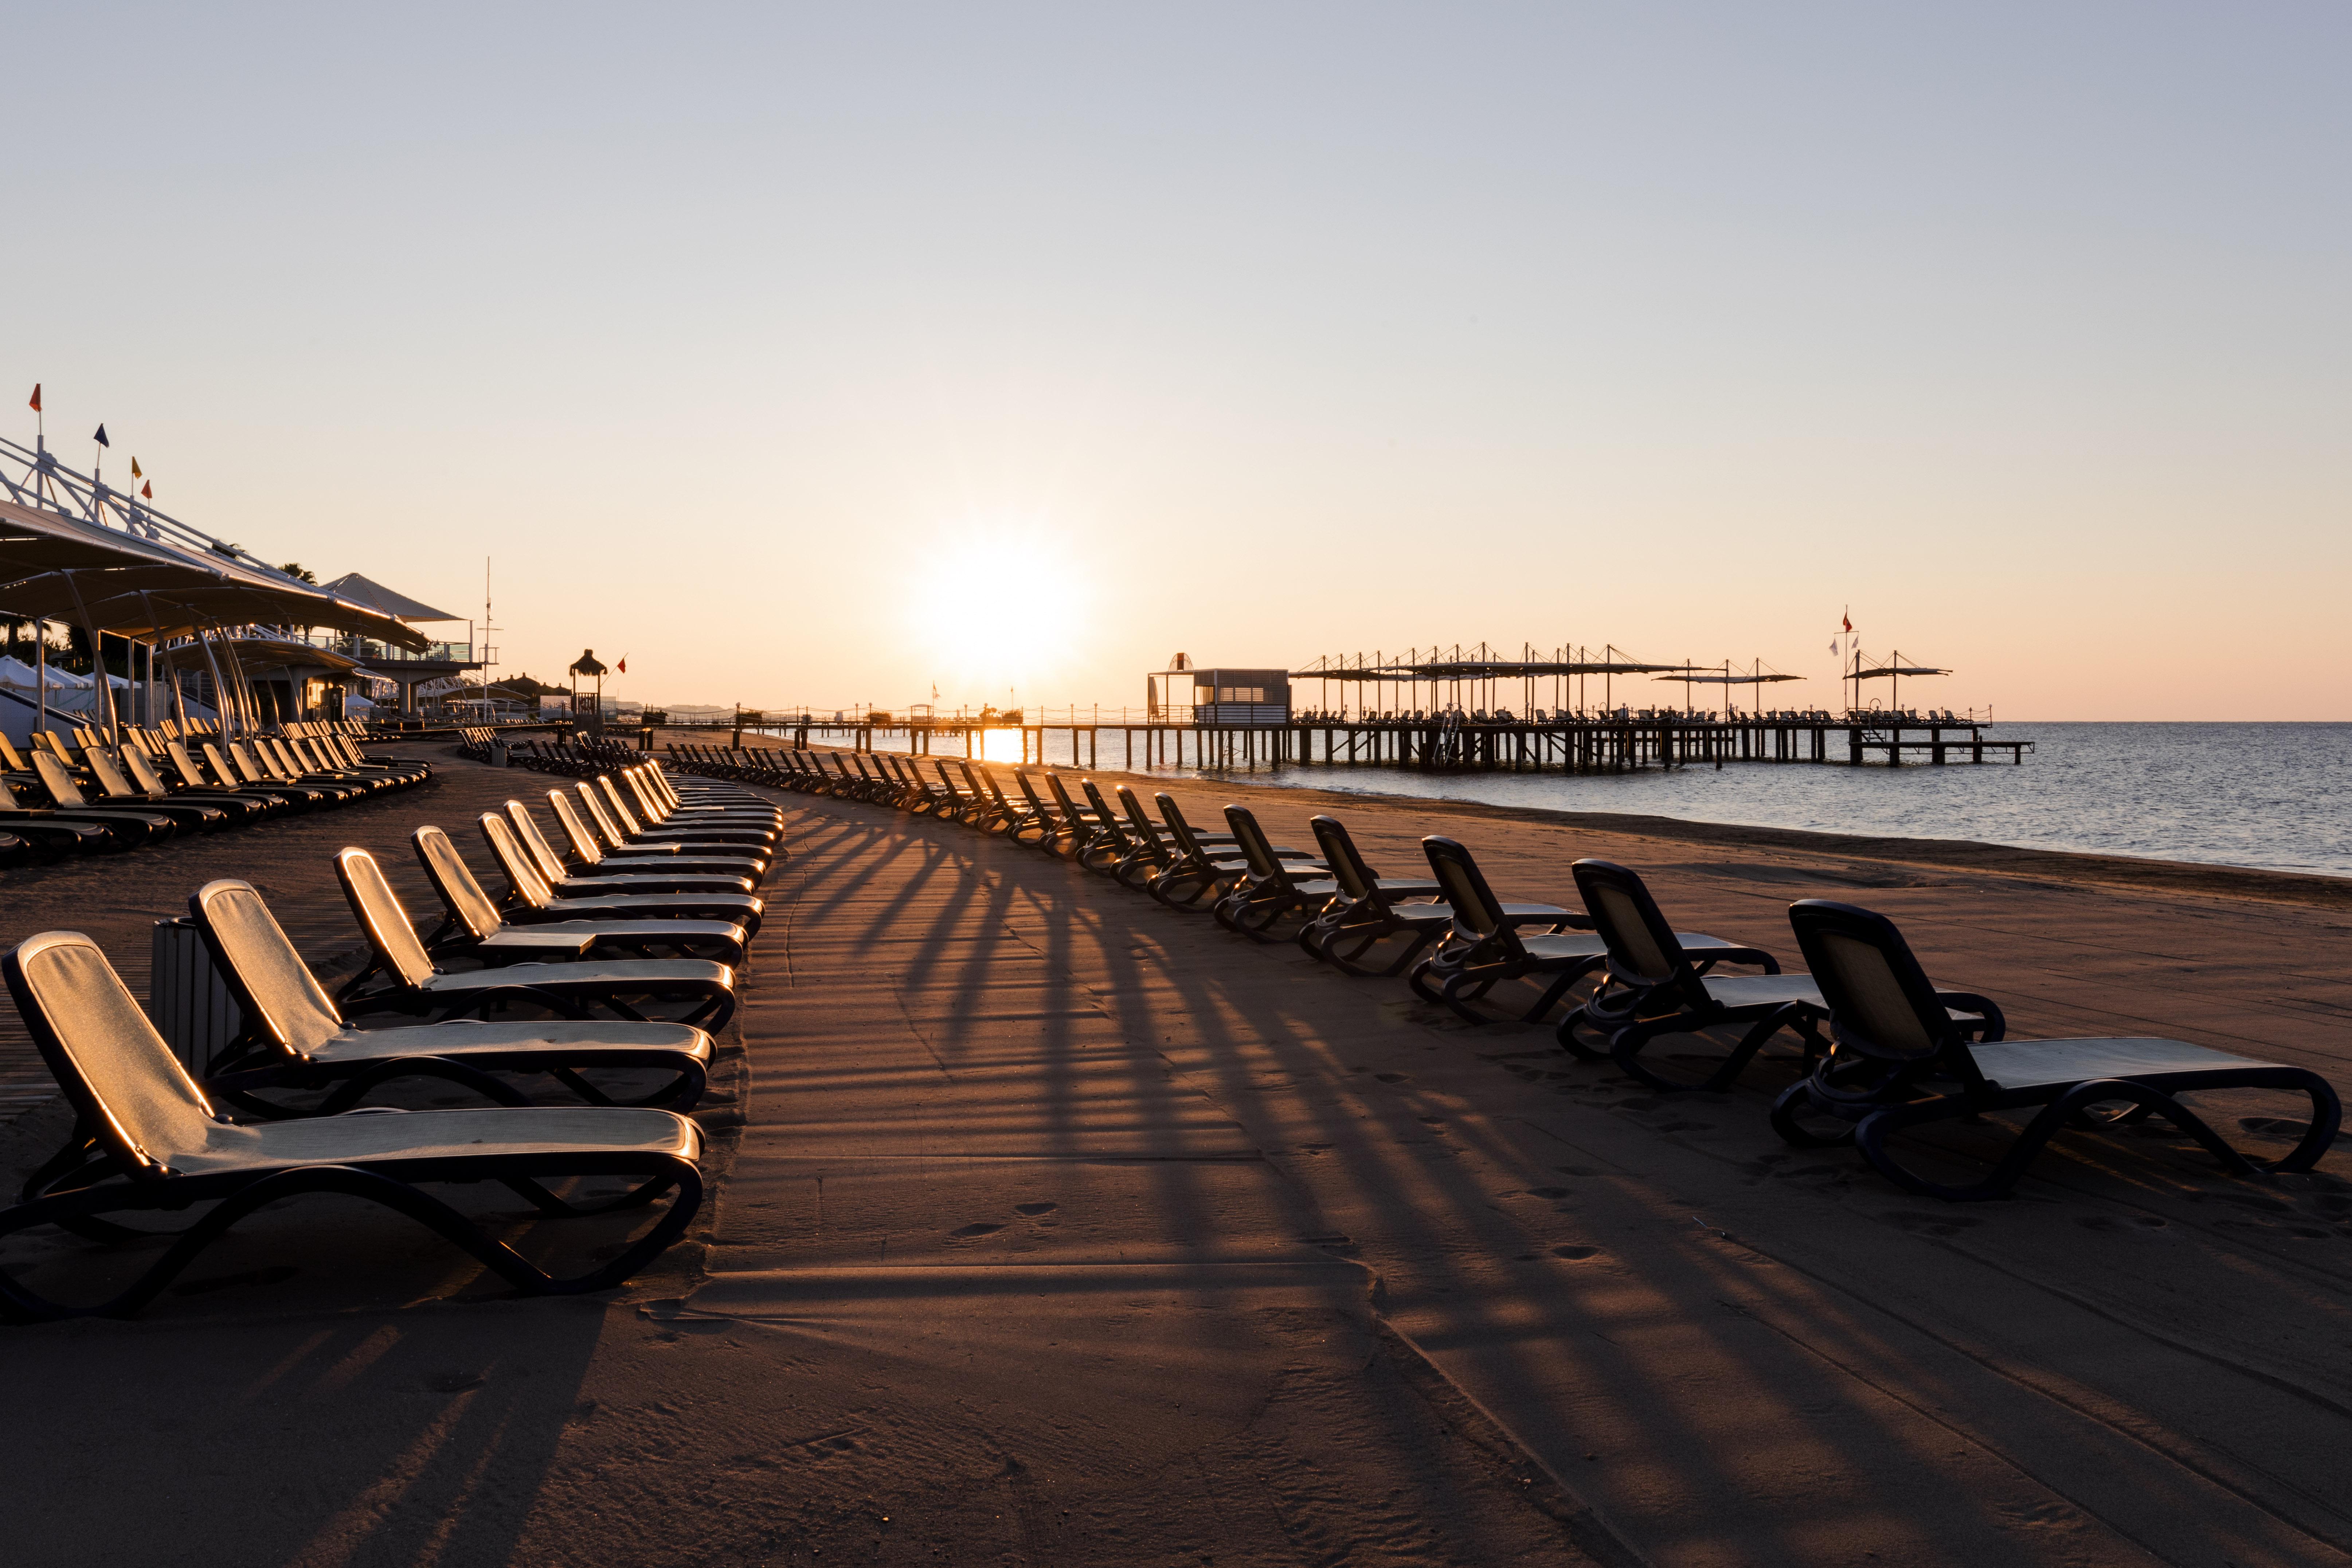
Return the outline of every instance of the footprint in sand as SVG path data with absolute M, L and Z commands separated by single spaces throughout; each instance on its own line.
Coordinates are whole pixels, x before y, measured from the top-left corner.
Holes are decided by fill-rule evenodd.
M 1024 1216 L 1033 1218 L 1054 1212 L 1058 1208 L 1058 1204 L 1052 1202 L 1034 1202 L 1013 1205 L 1014 1211 Z
M 975 1223 L 955 1230 L 950 1233 L 952 1238 L 966 1239 L 974 1239 L 992 1234 L 1002 1230 L 1004 1227 L 1001 1225 Z
M 1594 1246 L 1580 1244 L 1568 1244 L 1554 1247 L 1549 1249 L 1551 1256 L 1569 1260 L 1584 1260 L 1599 1255 L 1601 1249 Z

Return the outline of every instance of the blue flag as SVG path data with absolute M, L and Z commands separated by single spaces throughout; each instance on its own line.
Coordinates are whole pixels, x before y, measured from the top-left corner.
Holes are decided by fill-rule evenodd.
M 105 428 L 102 423 L 98 428 L 94 437 L 95 442 L 101 446 L 111 447 Z

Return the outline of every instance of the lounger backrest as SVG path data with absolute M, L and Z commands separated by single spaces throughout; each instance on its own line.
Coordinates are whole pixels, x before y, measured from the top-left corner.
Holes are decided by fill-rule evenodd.
M 584 819 L 575 800 L 565 790 L 554 789 L 548 792 L 548 800 L 575 856 L 585 866 L 593 867 L 602 863 L 605 850 Z
M 573 789 L 582 820 L 594 830 L 600 844 L 607 849 L 620 848 L 637 830 L 633 827 L 625 836 L 593 788 L 587 781 L 580 781 Z M 601 776 L 600 782 L 610 777 Z
M 1129 828 L 1129 840 L 1160 865 L 1166 867 L 1172 859 L 1162 839 L 1157 824 L 1152 822 L 1135 791 L 1128 785 L 1118 784 L 1114 790 Z
M 682 803 L 682 798 L 670 783 L 666 768 L 650 764 L 643 769 L 645 783 L 665 812 L 673 811 Z M 794 759 L 792 753 L 782 754 L 782 760 L 789 766 Z
M 477 939 L 488 939 L 504 924 L 496 905 L 480 885 L 446 833 L 437 826 L 428 825 L 417 829 L 411 841 L 420 864 L 451 917 Z
M 236 764 L 238 776 L 249 782 L 276 781 L 278 776 L 256 760 L 254 756 L 242 742 L 231 741 L 227 747 L 228 756 Z M 209 755 L 216 749 L 208 745 L 206 750 Z
M 1832 1029 L 1840 1045 L 1882 1060 L 1914 1061 L 1935 1054 L 1958 1041 L 1950 1017 L 1896 925 L 1885 917 L 1855 906 L 1825 900 L 1802 900 L 1790 906 L 1790 919 L 1809 970 L 1832 1011 Z
M 1571 870 L 1595 928 L 1609 949 L 1611 973 L 1624 983 L 1655 986 L 1677 980 L 1689 981 L 1693 973 L 1673 932 L 1638 874 L 1621 865 L 1595 859 L 1576 861 Z
M 103 796 L 110 799 L 137 800 L 142 792 L 134 789 L 111 756 L 100 747 L 91 747 L 84 750 L 84 760 Z
M 82 1119 L 134 1176 L 162 1176 L 176 1155 L 204 1148 L 215 1120 L 212 1105 L 179 1062 L 95 943 L 79 933 L 54 931 L 37 935 L 18 946 L 0 965 L 9 992 L 50 1070 Z
M 11 772 L 23 772 L 27 770 L 27 763 L 4 734 L 0 736 L 0 765 L 5 765 L 5 770 Z
M 283 931 L 257 891 L 246 882 L 227 878 L 205 884 L 189 899 L 189 907 L 220 974 L 241 1006 L 247 1032 L 268 1037 L 297 1054 L 307 1055 L 344 1027 L 340 1012 Z
M 256 737 L 254 750 L 266 765 L 274 769 L 281 779 L 296 779 L 307 769 L 295 760 L 283 743 L 272 737 Z
M 524 802 L 510 799 L 506 804 L 506 811 L 516 838 L 528 853 L 530 862 L 551 887 L 565 880 L 568 873 Z
M 599 775 L 595 782 L 598 793 L 603 794 L 612 820 L 612 826 L 618 841 L 642 831 L 642 826 L 635 818 L 610 775 Z M 594 803 L 593 792 L 583 790 L 583 797 L 588 798 L 593 808 Z
M 1342 822 L 1326 815 L 1318 815 L 1309 821 L 1322 856 L 1343 895 L 1351 900 L 1361 900 L 1374 895 L 1377 877 L 1370 868 L 1365 863 Z
M 1016 768 L 1013 776 L 1031 806 L 1041 817 L 1048 814 L 1045 802 L 1038 795 L 1029 776 Z
M 551 886 L 537 870 L 533 861 L 518 838 L 508 818 L 497 812 L 485 812 L 478 819 L 478 827 L 517 899 L 530 907 L 543 909 L 553 902 Z
M 1259 878 L 1278 878 L 1284 875 L 1284 868 L 1251 812 L 1241 806 L 1230 804 L 1223 809 L 1227 822 L 1251 872 Z
M 365 849 L 345 848 L 334 856 L 337 873 L 353 913 L 362 927 L 379 966 L 400 984 L 412 988 L 425 985 L 436 970 L 404 909 L 374 857 Z
M 164 756 L 180 778 L 184 786 L 192 789 L 202 789 L 211 787 L 189 753 L 184 743 L 177 739 L 172 739 L 165 744 Z
M 1449 838 L 1433 835 L 1421 841 L 1433 874 L 1454 913 L 1453 924 L 1455 935 L 1468 940 L 1503 943 L 1515 947 L 1517 940 L 1506 923 L 1502 908 L 1466 847 Z
M 159 796 L 168 793 L 168 788 L 146 754 L 134 747 L 125 747 L 121 754 L 121 762 L 137 791 L 145 795 Z
M 58 807 L 69 809 L 85 807 L 89 804 L 62 762 L 46 750 L 36 752 L 33 759 L 34 768 L 44 789 Z
M 1045 775 L 1049 789 L 1055 797 L 1067 823 L 1075 825 L 1083 818 L 1081 810 L 1071 799 L 1058 773 L 1050 769 Z
M 647 824 L 658 826 L 670 813 L 669 809 L 658 798 L 648 780 L 650 768 L 638 768 L 624 770 L 621 780 L 627 785 L 627 792 L 624 799 L 635 800 L 636 815 Z
M 1155 793 L 1155 803 L 1179 850 L 1184 856 L 1198 860 L 1206 859 L 1205 854 L 1180 809 L 1170 794 L 1162 791 Z
M 1082 779 L 1081 787 L 1095 812 L 1099 830 L 1123 855 L 1133 852 L 1138 847 L 1121 827 L 1117 817 L 1105 801 L 1095 781 L 1089 777 Z

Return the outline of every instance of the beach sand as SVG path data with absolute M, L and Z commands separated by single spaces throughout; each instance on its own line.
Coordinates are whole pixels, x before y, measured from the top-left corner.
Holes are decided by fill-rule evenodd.
M 877 808 L 782 795 L 795 820 L 717 1101 L 705 1114 L 719 1180 L 690 1242 L 613 1297 L 521 1301 L 412 1228 L 337 1199 L 302 1199 L 242 1228 L 140 1320 L 0 1330 L 12 1563 L 2301 1563 L 2343 1562 L 2352 1533 L 2342 1456 L 2352 1449 L 2352 1153 L 2304 1177 L 2231 1182 L 2167 1134 L 2062 1134 L 2011 1202 L 1949 1207 L 1895 1190 L 1844 1151 L 1790 1151 L 1764 1122 L 1789 1065 L 1762 1063 L 1731 1093 L 1664 1097 L 1559 1052 L 1547 1028 L 1465 1025 L 1390 980 L 1348 978 L 1286 946 L 1255 946 L 1031 850 Z M 1794 954 L 1782 910 L 1793 897 L 1835 895 L 1895 915 L 1939 979 L 1996 996 L 2015 1035 L 2162 1033 L 2347 1076 L 2352 1025 L 2341 883 L 2210 868 L 1643 821 L 1185 781 L 1171 788 L 1197 822 L 1240 799 L 1286 843 L 1328 809 L 1391 875 L 1417 872 L 1422 833 L 1462 838 L 1507 898 L 1573 903 L 1569 862 L 1596 853 L 1642 869 L 1676 923 Z M 344 841 L 373 847 L 423 911 L 405 834 L 438 820 L 478 862 L 473 813 L 551 781 L 436 756 L 441 781 L 380 805 L 11 880 L 5 941 L 68 925 L 143 964 L 147 928 L 207 875 L 253 873 L 315 956 L 349 964 L 356 950 L 325 856 Z M 2220 1106 L 2219 1120 L 2254 1150 L 2283 1151 L 2283 1099 Z M 0 1132 L 12 1170 L 44 1155 L 64 1131 L 54 1103 Z M 106 1259 L 69 1241 L 0 1252 L 58 1279 Z M 617 1239 L 591 1227 L 539 1228 L 533 1241 L 568 1258 Z

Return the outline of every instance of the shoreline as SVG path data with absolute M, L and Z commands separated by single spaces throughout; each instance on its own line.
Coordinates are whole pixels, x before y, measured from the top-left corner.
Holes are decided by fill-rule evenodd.
M 2352 910 L 2352 877 L 2084 852 L 2021 847 L 1974 840 L 1847 833 L 1755 824 L 1730 824 L 1655 815 L 1497 804 L 1462 798 L 1266 783 L 1196 772 L 1141 771 L 1098 766 L 1077 770 L 1097 778 L 1251 792 L 1255 798 L 1313 803 L 1336 816 L 1367 801 L 1499 820 L 1541 822 L 1602 833 L 1639 836 L 1722 847 L 1782 851 L 2083 885 L 2122 887 L 2136 891 Z M 792 749 L 778 744 L 756 749 Z

